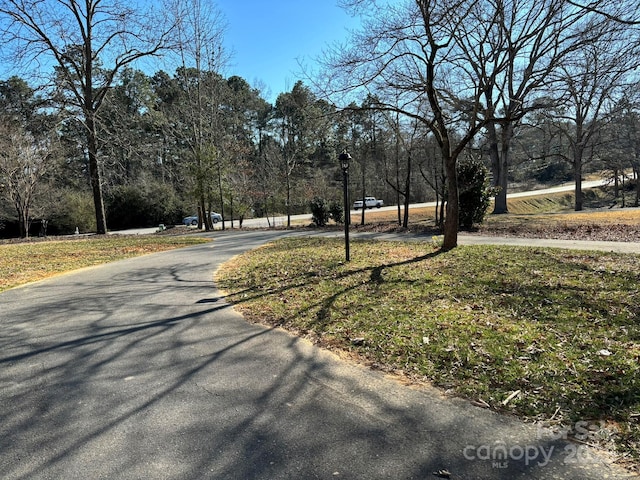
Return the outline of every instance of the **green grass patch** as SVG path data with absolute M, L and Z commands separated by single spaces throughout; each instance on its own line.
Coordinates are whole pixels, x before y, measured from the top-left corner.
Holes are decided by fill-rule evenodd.
M 531 214 L 554 213 L 566 211 L 573 209 L 574 205 L 574 194 L 570 193 L 558 193 L 554 194 L 549 194 L 541 196 L 535 195 L 532 196 L 511 198 L 507 202 L 509 212 L 515 214 Z
M 146 254 L 194 245 L 209 241 L 205 239 L 191 236 L 115 236 L 59 241 L 29 242 L 0 245 L 0 292 L 23 284 L 43 279 L 58 274 L 81 268 Z
M 572 192 L 558 192 L 539 195 L 534 194 L 522 197 L 512 197 L 507 200 L 508 209 L 510 213 L 526 215 L 568 212 L 573 211 L 575 206 L 575 194 Z M 583 190 L 583 200 L 585 208 L 609 208 L 612 204 L 613 198 L 608 188 L 599 187 Z
M 621 452 L 638 458 L 640 398 L 640 256 L 550 249 L 497 246 L 464 246 L 442 253 L 432 245 L 385 242 L 352 242 L 352 262 L 344 263 L 344 246 L 341 240 L 317 239 L 285 239 L 239 257 L 219 270 L 216 280 L 242 312 L 254 319 L 307 335 L 324 345 L 350 351 L 385 369 L 401 371 L 417 380 L 425 380 L 461 395 L 532 420 L 552 420 L 571 424 L 580 421 L 604 421 L 611 429 L 611 437 Z

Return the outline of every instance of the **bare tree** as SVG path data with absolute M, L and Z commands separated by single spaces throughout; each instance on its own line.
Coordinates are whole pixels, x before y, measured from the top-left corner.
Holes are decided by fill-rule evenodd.
M 171 46 L 170 37 L 173 31 L 173 25 L 165 23 L 164 16 L 155 16 L 151 5 L 146 6 L 139 2 L 127 2 L 116 0 L 0 0 L 0 15 L 3 19 L 2 36 L 5 46 L 11 46 L 11 53 L 16 60 L 34 65 L 33 61 L 46 65 L 52 60 L 64 85 L 70 94 L 67 101 L 80 111 L 85 132 L 86 150 L 95 207 L 98 233 L 106 233 L 107 229 L 102 189 L 99 141 L 96 126 L 98 112 L 119 71 L 144 57 L 156 56 Z
M 30 214 L 37 191 L 51 164 L 52 155 L 50 146 L 48 141 L 44 139 L 38 141 L 21 127 L 4 122 L 0 122 L 0 190 L 8 196 L 14 207 L 19 221 L 20 235 L 26 239 L 29 235 L 29 229 L 32 219 Z
M 466 22 L 462 24 L 464 32 L 458 37 L 466 59 L 483 86 L 488 118 L 493 119 L 486 124 L 486 131 L 492 168 L 494 186 L 498 187 L 494 207 L 494 213 L 507 213 L 508 168 L 510 164 L 511 146 L 516 128 L 527 114 L 547 106 L 538 92 L 547 86 L 550 76 L 562 63 L 564 58 L 582 43 L 589 39 L 580 28 L 585 23 L 584 12 L 570 5 L 564 0 L 488 0 L 480 2 L 470 11 Z M 485 25 L 482 37 L 466 29 L 479 23 Z
M 468 19 L 472 26 L 477 23 L 487 25 L 486 33 L 482 38 L 466 33 L 459 38 L 471 66 L 486 85 L 485 92 L 488 118 L 495 118 L 486 125 L 494 184 L 498 188 L 494 206 L 494 213 L 507 213 L 507 175 L 511 160 L 511 149 L 515 131 L 525 116 L 534 111 L 548 108 L 552 106 L 545 94 L 554 75 L 577 50 L 600 41 L 603 32 L 611 42 L 624 37 L 630 30 L 622 19 L 638 18 L 640 11 L 636 2 L 606 0 L 582 4 L 566 0 L 486 0 L 478 3 L 476 8 L 470 11 Z M 477 42 L 482 43 L 486 48 L 477 49 Z
M 560 115 L 558 126 L 562 135 L 569 142 L 570 154 L 566 159 L 573 167 L 575 186 L 575 211 L 583 210 L 582 176 L 584 163 L 593 156 L 597 146 L 597 140 L 603 126 L 612 116 L 621 104 L 619 100 L 624 97 L 625 90 L 632 84 L 632 78 L 637 67 L 638 43 L 629 41 L 628 37 L 620 34 L 619 26 L 611 22 L 606 25 L 601 25 L 597 41 L 590 42 L 565 59 L 557 74 L 558 81 L 557 85 L 562 87 L 563 96 L 561 102 L 564 107 L 564 114 Z
M 409 216 L 409 206 L 411 195 L 411 181 L 413 169 L 413 162 L 418 143 L 424 133 L 419 129 L 421 123 L 412 119 L 408 125 L 403 125 L 399 115 L 396 111 L 394 116 L 385 115 L 385 119 L 388 126 L 393 132 L 394 138 L 394 151 L 392 155 L 393 163 L 385 157 L 385 181 L 396 194 L 398 224 L 404 228 L 408 228 Z
M 210 216 L 211 206 L 214 196 L 213 185 L 209 179 L 217 178 L 218 195 L 221 205 L 221 211 L 224 220 L 224 207 L 222 186 L 223 154 L 220 102 L 225 95 L 222 90 L 225 83 L 219 73 L 227 59 L 222 44 L 226 24 L 220 11 L 209 2 L 198 0 L 172 0 L 170 12 L 177 22 L 176 31 L 179 39 L 176 50 L 178 52 L 182 84 L 187 96 L 185 104 L 180 106 L 182 120 L 184 131 L 180 133 L 188 145 L 191 153 L 191 164 L 199 215 L 199 229 L 204 224 L 207 231 L 213 228 Z
M 359 180 L 359 192 L 352 197 L 361 201 L 365 205 L 365 199 L 371 187 L 370 175 L 368 175 L 376 156 L 386 157 L 380 150 L 379 142 L 380 124 L 379 126 L 380 116 L 375 107 L 377 100 L 372 97 L 367 97 L 360 108 L 355 102 L 342 112 L 341 119 L 343 123 L 338 127 L 343 130 L 338 135 L 339 139 L 336 144 L 344 143 L 353 158 L 350 168 L 350 177 Z M 365 225 L 366 208 L 361 208 L 360 225 Z
M 364 90 L 379 96 L 381 109 L 398 112 L 418 121 L 433 133 L 443 159 L 447 181 L 447 200 L 443 247 L 446 251 L 456 246 L 459 225 L 458 192 L 456 165 L 458 158 L 475 135 L 486 123 L 486 109 L 482 103 L 485 88 L 465 58 L 458 38 L 463 31 L 470 36 L 472 25 L 463 30 L 462 25 L 470 11 L 474 9 L 477 2 L 473 0 L 419 0 L 387 5 L 383 13 L 380 6 L 373 0 L 344 1 L 343 5 L 359 13 L 370 12 L 370 16 L 365 19 L 362 31 L 358 32 L 347 49 L 337 48 L 327 53 L 324 60 L 327 75 L 320 80 L 327 94 L 332 96 Z M 484 24 L 476 23 L 474 32 L 479 38 L 483 37 Z M 485 48 L 479 40 L 475 48 Z

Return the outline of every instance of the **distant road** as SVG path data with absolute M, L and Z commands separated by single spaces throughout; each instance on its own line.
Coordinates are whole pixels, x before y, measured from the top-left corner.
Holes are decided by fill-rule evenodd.
M 283 227 L 287 225 L 287 216 L 275 216 L 277 217 L 247 219 L 243 221 L 242 228 L 256 228 Z M 518 198 L 530 196 L 552 194 L 561 192 L 572 191 L 575 189 L 575 184 L 571 182 L 559 186 L 537 190 L 508 194 L 507 198 Z M 159 228 L 153 227 L 108 232 L 111 234 L 148 234 L 155 233 Z M 298 224 L 306 222 L 311 222 L 312 214 L 302 214 L 300 215 L 292 215 L 291 220 L 292 224 Z M 606 184 L 606 180 L 582 182 L 582 188 L 587 189 L 597 187 Z M 410 204 L 410 209 L 419 208 L 436 207 L 436 202 Z M 372 211 L 395 211 L 398 207 L 395 205 L 369 210 Z M 361 210 L 351 210 L 351 215 L 361 214 Z M 226 220 L 225 225 L 229 229 L 232 223 Z M 239 227 L 239 222 L 235 219 L 233 227 Z M 222 226 L 220 223 L 216 225 L 215 230 L 220 230 Z
M 507 193 L 507 198 L 518 198 L 532 196 L 544 195 L 572 191 L 575 189 L 575 184 L 571 182 L 559 186 L 536 190 L 512 193 Z M 598 187 L 606 184 L 607 180 L 598 180 L 594 181 L 582 182 L 582 189 L 588 189 Z M 436 203 L 434 202 L 429 202 L 425 203 L 413 204 L 409 207 L 411 208 L 435 207 Z M 398 207 L 394 206 L 385 208 L 395 209 Z
M 554 187 L 538 190 L 522 192 L 519 192 L 507 195 L 508 198 L 515 198 L 531 196 L 538 195 L 543 195 L 564 192 L 570 191 L 574 191 L 575 187 L 575 183 L 571 182 L 569 183 Z M 582 182 L 582 189 L 588 189 L 597 187 L 602 186 L 607 184 L 607 180 L 599 179 L 601 180 Z

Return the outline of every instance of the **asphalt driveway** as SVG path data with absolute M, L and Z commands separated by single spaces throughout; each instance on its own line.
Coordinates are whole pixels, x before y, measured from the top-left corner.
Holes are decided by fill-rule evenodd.
M 0 293 L 0 479 L 395 479 L 570 479 L 631 478 L 584 445 L 567 443 L 546 431 L 444 395 L 439 390 L 410 388 L 375 371 L 349 364 L 282 331 L 249 324 L 225 302 L 212 281 L 212 271 L 232 256 L 286 232 L 214 233 L 214 243 L 122 261 L 73 273 Z

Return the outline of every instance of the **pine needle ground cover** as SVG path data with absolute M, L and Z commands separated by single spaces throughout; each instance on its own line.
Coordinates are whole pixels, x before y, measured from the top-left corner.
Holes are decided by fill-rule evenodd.
M 573 425 L 580 421 L 603 426 L 596 441 L 616 448 L 622 457 L 637 460 L 640 453 L 640 256 L 552 249 L 493 246 L 465 246 L 441 253 L 435 245 L 385 242 L 352 242 L 352 262 L 344 263 L 344 243 L 340 240 L 310 238 L 282 240 L 238 257 L 218 271 L 216 280 L 232 302 L 250 319 L 282 327 L 308 337 L 326 347 L 341 349 L 367 361 L 371 366 L 400 373 L 417 381 L 426 381 L 491 408 L 512 412 L 526 419 Z
M 81 268 L 105 263 L 113 261 L 202 243 L 209 240 L 188 236 L 112 236 L 74 240 L 10 243 L 0 245 L 0 292 L 19 285 L 43 279 L 58 274 Z

